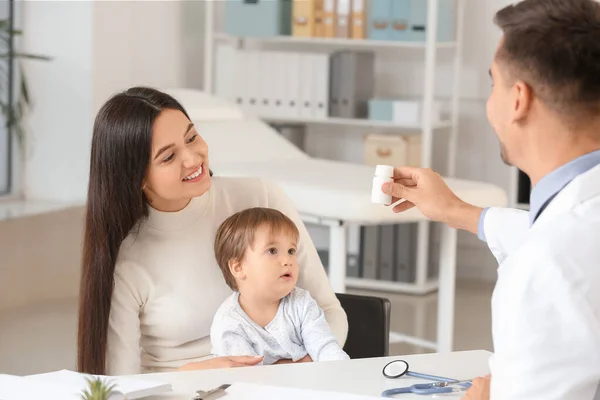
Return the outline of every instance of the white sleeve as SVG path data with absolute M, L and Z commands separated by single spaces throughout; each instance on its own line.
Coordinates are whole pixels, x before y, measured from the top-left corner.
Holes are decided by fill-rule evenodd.
M 529 214 L 527 211 L 505 208 L 494 208 L 487 209 L 483 222 L 484 228 L 485 239 L 491 251 L 500 265 L 506 257 L 519 247 L 524 242 L 525 238 L 529 231 Z
M 297 286 L 308 291 L 325 313 L 325 317 L 339 344 L 343 346 L 346 340 L 348 329 L 347 317 L 329 282 L 327 275 L 319 257 L 316 249 L 305 226 L 291 200 L 277 185 L 264 180 L 266 187 L 269 207 L 279 210 L 293 221 L 299 229 L 300 237 L 297 255 L 298 264 L 300 269 Z
M 305 349 L 314 362 L 323 361 L 348 360 L 349 356 L 345 353 L 338 343 L 327 322 L 322 311 L 316 302 L 310 295 L 308 291 L 304 291 L 304 295 L 298 298 L 297 302 L 301 319 L 301 334 Z
M 218 311 L 211 327 L 211 343 L 213 350 L 213 354 L 218 357 L 235 356 L 255 356 L 259 355 L 256 351 L 252 343 L 244 332 L 239 322 L 234 319 L 222 314 Z
M 128 263 L 117 263 L 114 274 L 114 286 L 111 303 L 107 336 L 106 370 L 108 375 L 125 375 L 141 373 L 140 312 L 147 298 L 147 286 L 148 278 L 136 265 Z
M 491 382 L 491 400 L 560 400 L 573 399 L 588 400 L 597 399 L 600 379 L 600 325 L 597 311 L 583 295 L 580 286 L 585 278 L 576 273 L 565 276 L 565 271 L 581 271 L 577 267 L 561 268 L 556 264 L 573 265 L 576 256 L 571 254 L 557 255 L 548 254 L 553 250 L 545 249 L 532 254 L 528 259 L 513 267 L 522 278 L 514 279 L 512 275 L 506 277 L 502 290 L 494 294 L 494 338 L 495 354 L 490 358 Z

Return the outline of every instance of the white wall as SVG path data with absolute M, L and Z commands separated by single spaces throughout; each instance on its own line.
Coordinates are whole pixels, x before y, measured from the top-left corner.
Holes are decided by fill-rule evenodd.
M 199 65 L 198 52 L 191 49 L 190 41 L 195 37 L 187 33 L 195 27 L 184 12 L 183 2 L 170 0 L 166 1 L 40 1 L 24 2 L 25 49 L 55 57 L 50 63 L 27 62 L 26 69 L 36 106 L 30 117 L 30 148 L 25 177 L 25 192 L 28 197 L 69 201 L 84 201 L 87 189 L 89 154 L 94 116 L 99 108 L 113 93 L 135 85 L 146 85 L 162 87 L 187 85 L 187 79 Z M 188 18 L 188 25 L 182 26 L 182 20 Z

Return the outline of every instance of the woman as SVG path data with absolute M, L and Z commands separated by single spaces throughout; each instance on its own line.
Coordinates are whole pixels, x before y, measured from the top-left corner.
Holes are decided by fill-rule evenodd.
M 258 178 L 213 178 L 209 168 L 208 148 L 183 108 L 175 99 L 154 89 L 137 87 L 116 95 L 103 106 L 96 117 L 93 134 L 79 311 L 78 354 L 78 370 L 87 373 L 117 375 L 183 369 L 199 369 L 251 365 L 261 361 L 248 357 L 214 358 L 210 356 L 210 328 L 215 311 L 231 291 L 225 283 L 213 253 L 214 236 L 219 225 L 232 214 L 249 207 L 271 207 L 279 210 L 294 220 L 301 233 L 297 259 L 301 268 L 299 286 L 309 290 L 325 312 L 327 320 L 341 344 L 345 341 L 347 330 L 346 316 L 330 286 L 315 249 L 304 226 L 289 200 L 280 189 Z

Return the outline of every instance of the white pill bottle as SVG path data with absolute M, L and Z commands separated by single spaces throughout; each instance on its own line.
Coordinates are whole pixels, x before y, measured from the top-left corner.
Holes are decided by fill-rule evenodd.
M 388 182 L 393 183 L 394 167 L 385 165 L 376 165 L 375 175 L 373 179 L 371 199 L 373 203 L 385 205 L 392 205 L 392 196 L 386 194 L 382 191 L 382 187 L 384 183 Z

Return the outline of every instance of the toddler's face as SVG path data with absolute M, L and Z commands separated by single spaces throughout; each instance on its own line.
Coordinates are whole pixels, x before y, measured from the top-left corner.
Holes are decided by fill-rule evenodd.
M 242 266 L 246 278 L 239 285 L 244 294 L 251 294 L 266 299 L 278 300 L 288 295 L 296 285 L 298 278 L 298 268 L 296 254 L 297 244 L 294 236 L 285 231 L 273 232 L 268 226 L 262 225 L 255 234 L 253 245 L 247 249 Z

